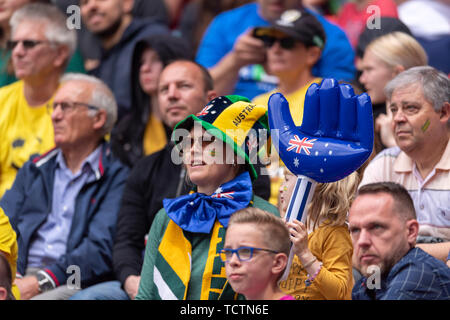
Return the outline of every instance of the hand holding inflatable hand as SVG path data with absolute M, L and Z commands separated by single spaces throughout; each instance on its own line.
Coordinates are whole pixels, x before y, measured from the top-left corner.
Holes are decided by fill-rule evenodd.
M 342 179 L 360 167 L 368 158 L 372 152 L 373 142 L 373 130 L 372 107 L 368 94 L 355 95 L 351 86 L 346 84 L 338 84 L 335 79 L 324 79 L 320 86 L 314 83 L 308 88 L 305 99 L 303 122 L 300 127 L 296 127 L 291 116 L 288 102 L 281 93 L 276 93 L 271 96 L 268 103 L 269 124 L 273 141 L 281 158 L 289 170 L 294 174 L 308 177 L 318 182 L 332 182 Z
M 320 86 L 314 83 L 308 88 L 305 99 L 303 122 L 300 127 L 296 127 L 291 116 L 288 102 L 281 93 L 276 93 L 271 96 L 268 103 L 268 113 L 272 139 L 282 160 L 290 171 L 298 176 L 284 220 L 291 222 L 295 220 L 306 222 L 308 204 L 313 196 L 316 182 L 333 182 L 342 179 L 360 167 L 370 156 L 373 146 L 373 129 L 372 108 L 369 96 L 365 93 L 356 97 L 351 86 L 344 84 L 339 85 L 335 79 L 324 79 Z M 281 280 L 286 280 L 289 274 L 295 251 L 291 248 L 288 263 Z

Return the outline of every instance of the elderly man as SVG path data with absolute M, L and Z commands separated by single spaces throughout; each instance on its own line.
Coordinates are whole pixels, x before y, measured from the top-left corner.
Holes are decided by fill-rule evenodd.
M 128 169 L 114 158 L 104 136 L 110 132 L 117 117 L 117 107 L 112 93 L 103 82 L 91 76 L 76 74 L 69 74 L 62 78 L 62 83 L 54 98 L 52 118 L 56 148 L 43 155 L 28 162 L 20 169 L 12 188 L 6 192 L 0 203 L 17 234 L 19 246 L 19 255 L 17 265 L 18 273 L 25 277 L 15 280 L 23 299 L 65 299 L 76 293 L 80 286 L 84 287 L 111 277 L 112 269 L 112 247 L 118 210 Z
M 450 248 L 450 145 L 449 141 L 450 133 L 449 129 L 450 109 L 450 81 L 447 76 L 428 66 L 412 68 L 401 73 L 388 83 L 385 90 L 389 108 L 393 115 L 392 125 L 397 147 L 386 149 L 375 157 L 366 169 L 360 186 L 374 182 L 391 181 L 403 185 L 409 192 L 413 200 L 420 228 L 418 242 L 425 242 L 420 247 L 441 260 L 446 261 Z
M 100 41 L 102 52 L 98 67 L 91 70 L 91 74 L 96 76 L 104 81 L 111 89 L 114 93 L 118 104 L 118 114 L 119 120 L 125 114 L 129 112 L 131 107 L 131 94 L 132 88 L 129 80 L 132 66 L 132 61 L 131 57 L 135 46 L 138 41 L 148 38 L 155 34 L 168 33 L 167 27 L 152 19 L 133 18 L 132 13 L 134 0 L 80 0 L 80 6 L 82 19 L 88 30 L 95 35 Z
M 2 110 L 0 117 L 0 134 L 1 138 L 0 147 L 0 198 L 12 184 L 19 168 L 29 159 L 31 155 L 43 153 L 54 145 L 50 114 L 47 107 L 52 105 L 52 98 L 59 85 L 59 79 L 76 47 L 76 35 L 74 30 L 68 30 L 66 26 L 66 17 L 55 7 L 47 4 L 33 3 L 25 6 L 15 12 L 11 18 L 10 22 L 12 29 L 11 40 L 7 43 L 12 51 L 11 57 L 16 77 L 21 80 L 0 89 L 0 103 Z
M 215 17 L 206 31 L 198 49 L 196 61 L 210 69 L 218 94 L 223 95 L 232 93 L 242 95 L 251 99 L 258 95 L 274 89 L 277 84 L 277 79 L 265 72 L 262 66 L 265 62 L 266 54 L 263 41 L 255 37 L 253 31 L 254 27 L 264 27 L 278 20 L 284 11 L 288 23 L 298 19 L 298 12 L 290 9 L 301 9 L 301 0 L 258 0 L 222 13 Z M 326 35 L 326 44 L 323 49 L 322 55 L 313 68 L 313 74 L 317 77 L 331 77 L 341 80 L 352 81 L 355 71 L 353 62 L 354 52 L 345 34 L 340 28 L 326 20 L 323 16 L 310 11 L 321 23 Z
M 359 191 L 349 213 L 349 228 L 352 238 L 356 263 L 365 276 L 354 285 L 352 296 L 353 300 L 403 300 L 407 299 L 450 300 L 450 269 L 441 261 L 426 253 L 415 245 L 419 227 L 416 217 L 413 202 L 405 188 L 398 184 L 390 182 L 383 182 L 365 185 Z

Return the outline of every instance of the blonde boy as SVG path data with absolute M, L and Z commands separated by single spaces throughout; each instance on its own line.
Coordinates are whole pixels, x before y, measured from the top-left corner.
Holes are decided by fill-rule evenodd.
M 290 241 L 288 231 L 282 219 L 260 209 L 249 207 L 238 211 L 231 216 L 227 230 L 224 248 L 220 253 L 221 258 L 225 265 L 227 278 L 234 291 L 243 295 L 248 300 L 294 300 L 291 296 L 284 294 L 278 286 L 278 281 L 286 268 L 290 246 Z

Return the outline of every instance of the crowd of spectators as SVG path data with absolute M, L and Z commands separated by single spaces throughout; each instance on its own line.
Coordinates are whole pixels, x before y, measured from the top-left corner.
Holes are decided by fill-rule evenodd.
M 450 4 L 443 0 L 151 0 L 0 0 L 0 300 L 257 299 L 305 300 L 388 299 L 450 299 Z M 302 126 L 306 91 L 328 77 L 351 89 L 337 92 L 334 99 L 346 100 L 349 95 L 367 93 L 371 100 L 374 130 L 374 147 L 370 158 L 356 171 L 339 181 L 318 184 L 310 199 L 306 221 L 283 221 L 297 178 L 287 169 L 270 143 L 263 143 L 269 135 L 268 100 L 277 91 L 287 99 L 294 126 Z M 381 286 L 372 284 L 374 267 L 379 269 Z

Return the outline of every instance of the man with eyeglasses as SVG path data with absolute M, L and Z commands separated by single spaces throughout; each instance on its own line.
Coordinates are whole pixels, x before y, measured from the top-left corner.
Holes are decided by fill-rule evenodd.
M 197 53 L 196 61 L 208 68 L 212 75 L 219 95 L 234 93 L 245 96 L 251 99 L 258 95 L 269 91 L 275 88 L 278 82 L 277 78 L 268 73 L 264 69 L 266 58 L 263 41 L 254 37 L 254 28 L 267 26 L 279 19 L 283 12 L 294 9 L 299 10 L 303 8 L 300 0 L 258 0 L 222 13 L 215 17 L 204 34 Z M 355 69 L 353 64 L 354 52 L 345 34 L 340 28 L 326 20 L 322 15 L 308 11 L 319 20 L 325 31 L 327 39 L 327 43 L 323 50 L 323 54 L 314 67 L 313 74 L 319 77 L 331 77 L 340 80 L 350 81 L 354 78 Z
M 53 105 L 49 109 L 53 125 L 55 148 L 43 155 L 25 163 L 18 173 L 12 188 L 5 193 L 0 204 L 17 234 L 19 246 L 19 256 L 17 262 L 17 272 L 24 277 L 15 279 L 23 299 L 39 299 L 52 300 L 67 299 L 84 287 L 112 278 L 112 248 L 118 211 L 123 190 L 129 169 L 112 155 L 109 144 L 104 138 L 111 130 L 117 118 L 117 105 L 111 90 L 100 80 L 91 76 L 80 74 L 67 74 L 62 78 L 60 87 L 55 95 Z
M 19 169 L 31 155 L 44 153 L 54 145 L 50 114 L 46 111 L 48 106 L 52 104 L 52 98 L 59 85 L 59 79 L 66 67 L 76 47 L 76 37 L 75 30 L 68 30 L 66 26 L 66 16 L 57 8 L 49 4 L 33 3 L 24 6 L 15 12 L 11 18 L 10 22 L 12 30 L 8 46 L 11 51 L 11 57 L 16 77 L 21 80 L 0 89 L 0 104 L 2 108 L 0 115 L 0 134 L 2 138 L 0 142 L 0 197 L 10 188 Z
M 422 66 L 409 69 L 400 73 L 385 86 L 384 92 L 387 98 L 387 106 L 393 114 L 391 124 L 397 146 L 383 150 L 367 165 L 359 187 L 371 183 L 388 181 L 398 183 L 405 187 L 413 200 L 420 228 L 418 232 L 417 246 L 433 256 L 443 261 L 447 261 L 450 248 L 450 97 L 450 81 L 447 75 L 429 66 Z

